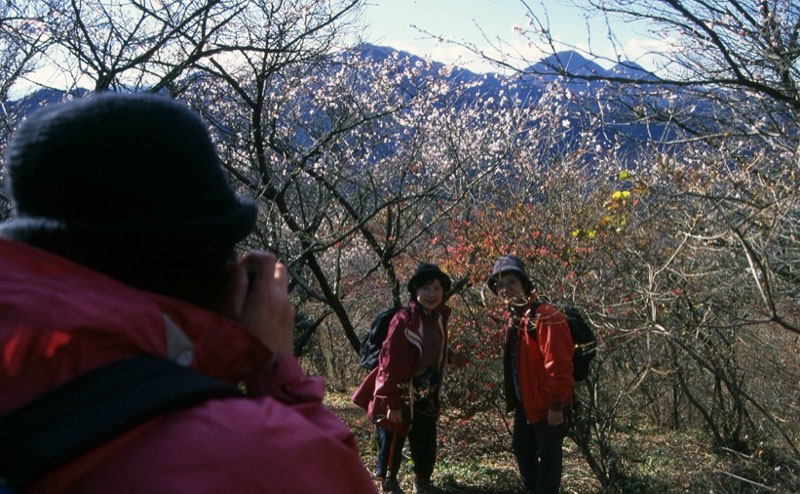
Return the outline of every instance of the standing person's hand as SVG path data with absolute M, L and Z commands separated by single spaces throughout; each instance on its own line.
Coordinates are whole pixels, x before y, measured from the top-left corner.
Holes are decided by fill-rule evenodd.
M 402 418 L 402 410 L 400 409 L 391 409 L 387 411 L 386 419 L 388 422 L 397 423 L 401 422 Z
M 254 250 L 249 252 L 232 266 L 231 281 L 228 302 L 228 315 L 240 322 L 273 353 L 274 358 L 287 354 L 291 354 L 293 346 L 294 310 L 288 295 L 288 275 L 286 266 L 278 262 L 274 254 L 258 250 Z
M 557 426 L 563 423 L 564 419 L 563 414 L 563 410 L 555 410 L 551 408 L 548 411 L 547 421 L 549 426 Z

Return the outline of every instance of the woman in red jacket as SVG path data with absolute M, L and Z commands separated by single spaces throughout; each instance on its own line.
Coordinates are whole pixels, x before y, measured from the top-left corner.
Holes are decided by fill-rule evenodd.
M 488 281 L 489 288 L 501 297 L 507 306 L 505 331 L 506 341 L 504 352 L 505 392 L 508 412 L 515 411 L 512 445 L 518 464 L 522 480 L 528 492 L 539 494 L 557 494 L 560 485 L 562 466 L 562 444 L 565 433 L 564 420 L 566 409 L 572 402 L 574 380 L 572 374 L 572 357 L 574 346 L 567 323 L 563 315 L 551 305 L 538 302 L 523 262 L 515 256 L 506 255 L 496 261 Z
M 367 410 L 368 416 L 378 424 L 379 451 L 377 475 L 381 480 L 384 493 L 402 493 L 397 478 L 405 436 L 408 435 L 415 475 L 415 492 L 429 492 L 431 488 L 430 480 L 436 456 L 436 422 L 439 410 L 439 392 L 447 356 L 447 326 L 450 310 L 443 302 L 444 296 L 451 288 L 451 279 L 435 265 L 424 263 L 419 265 L 407 285 L 411 300 L 407 309 L 398 311 L 392 319 L 378 358 L 378 366 L 370 372 L 352 396 L 354 402 Z

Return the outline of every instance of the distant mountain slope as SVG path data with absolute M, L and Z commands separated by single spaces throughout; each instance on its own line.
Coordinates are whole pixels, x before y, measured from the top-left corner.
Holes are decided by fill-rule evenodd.
M 549 56 L 529 66 L 520 74 L 506 76 L 496 73 L 477 74 L 461 67 L 447 67 L 439 62 L 429 62 L 415 55 L 388 47 L 366 44 L 362 44 L 352 51 L 341 54 L 342 58 L 356 63 L 370 62 L 381 63 L 392 57 L 397 59 L 397 72 L 408 66 L 416 66 L 420 77 L 445 77 L 453 86 L 460 85 L 469 89 L 459 94 L 458 104 L 460 108 L 468 107 L 478 97 L 493 98 L 495 102 L 500 100 L 501 91 L 524 105 L 535 105 L 546 87 L 553 84 L 565 84 L 574 92 L 583 91 L 590 96 L 605 88 L 609 83 L 603 80 L 588 82 L 581 79 L 567 79 L 561 76 L 561 68 L 579 76 L 624 77 L 639 80 L 657 80 L 654 76 L 633 62 L 621 62 L 609 70 L 573 51 L 560 52 Z M 598 132 L 606 140 L 612 140 L 621 135 L 640 140 L 650 140 L 661 138 L 661 129 L 657 126 L 630 125 L 631 109 L 637 99 L 647 95 L 634 86 L 626 89 L 625 93 L 616 100 L 607 100 L 603 116 L 608 128 Z M 61 92 L 49 89 L 42 89 L 21 99 L 8 103 L 8 108 L 26 114 L 43 105 L 58 101 L 65 95 Z M 574 132 L 579 132 L 578 113 L 589 111 L 599 111 L 597 107 L 579 106 L 575 103 L 576 117 L 568 113 L 564 118 L 572 121 Z M 405 81 L 410 92 L 414 91 L 418 81 Z M 88 90 L 79 90 L 72 93 L 79 96 Z M 564 139 L 572 140 L 573 135 L 567 134 Z
M 581 76 L 605 76 L 610 75 L 606 70 L 596 63 L 588 60 L 576 52 L 572 51 L 564 51 L 549 56 L 523 70 L 524 72 L 532 74 L 540 74 L 545 81 L 549 82 L 556 79 L 562 71 Z

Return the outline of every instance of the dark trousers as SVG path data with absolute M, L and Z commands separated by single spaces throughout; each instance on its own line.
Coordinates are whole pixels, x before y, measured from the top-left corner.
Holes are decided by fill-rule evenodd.
M 565 431 L 564 423 L 558 426 L 549 426 L 546 420 L 528 424 L 522 405 L 518 403 L 515 411 L 512 448 L 516 457 L 523 484 L 529 493 L 536 494 L 557 494 L 560 486 L 562 470 L 562 448 Z
M 417 478 L 423 480 L 429 480 L 432 474 L 436 457 L 436 424 L 437 420 L 436 415 L 415 410 L 413 415 L 408 437 L 411 456 L 413 463 L 413 470 Z M 378 426 L 378 448 L 379 448 L 376 473 L 378 477 L 386 477 L 390 454 L 392 453 L 392 464 L 389 469 L 389 476 L 397 476 L 401 462 L 402 451 L 405 441 L 405 437 L 398 434 L 395 439 L 393 433 Z M 395 443 L 393 450 L 391 446 L 393 439 Z

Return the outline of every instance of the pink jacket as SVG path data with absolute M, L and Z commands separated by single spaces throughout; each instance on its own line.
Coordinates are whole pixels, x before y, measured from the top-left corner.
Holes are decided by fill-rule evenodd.
M 351 396 L 351 400 L 357 405 L 367 410 L 367 416 L 383 427 L 394 431 L 396 427 L 382 420 L 389 409 L 403 409 L 403 423 L 395 430 L 405 436 L 410 426 L 410 415 L 409 392 L 414 370 L 421 355 L 421 344 L 422 340 L 420 315 L 421 307 L 418 303 L 412 302 L 408 306 L 409 310 L 400 310 L 393 317 L 379 355 L 378 366 L 369 373 Z M 442 333 L 442 350 L 438 364 L 439 384 L 442 379 L 446 362 L 448 341 L 447 322 L 452 310 L 442 303 L 436 310 L 438 325 Z M 440 386 L 435 389 L 434 399 L 438 411 L 438 398 Z
M 250 399 L 214 400 L 159 416 L 40 478 L 27 492 L 201 493 L 205 492 L 268 493 L 375 493 L 375 488 L 360 459 L 352 432 L 334 415 L 322 407 L 323 383 L 305 376 L 294 357 L 286 356 L 269 365 L 270 353 L 239 324 L 223 316 L 171 298 L 133 289 L 101 274 L 35 248 L 0 238 L 0 414 L 4 414 L 84 372 L 125 357 L 146 354 L 164 356 L 218 379 L 246 383 Z

